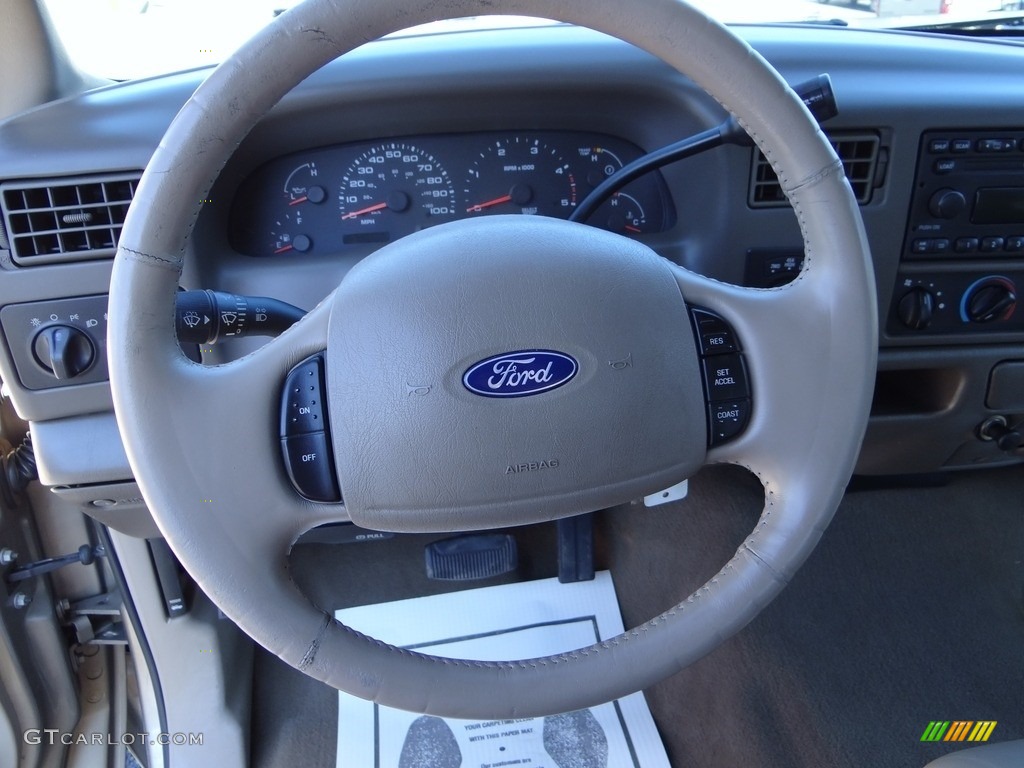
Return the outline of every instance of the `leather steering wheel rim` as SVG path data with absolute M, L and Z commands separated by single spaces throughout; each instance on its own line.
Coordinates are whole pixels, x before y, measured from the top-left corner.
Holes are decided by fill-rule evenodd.
M 799 100 L 760 56 L 721 25 L 681 1 L 653 0 L 624 4 L 616 0 L 308 0 L 279 17 L 215 70 L 178 114 L 146 169 L 121 236 L 112 278 L 109 317 L 110 373 L 115 409 L 131 466 L 158 525 L 181 562 L 215 603 L 250 636 L 291 665 L 342 691 L 389 706 L 458 718 L 510 718 L 552 714 L 599 704 L 651 685 L 699 659 L 750 621 L 779 591 L 809 554 L 836 509 L 856 459 L 870 406 L 877 350 L 876 306 L 870 256 L 858 209 L 835 153 Z M 394 648 L 346 627 L 308 602 L 288 577 L 287 549 L 304 530 L 338 518 L 339 507 L 302 501 L 284 483 L 275 431 L 282 376 L 294 363 L 326 347 L 338 308 L 332 295 L 287 333 L 245 358 L 220 366 L 198 366 L 181 355 L 174 335 L 173 302 L 195 219 L 218 173 L 255 122 L 309 73 L 360 44 L 399 29 L 433 20 L 497 13 L 539 16 L 588 26 L 642 47 L 687 75 L 735 116 L 769 158 L 797 215 L 805 246 L 805 267 L 795 283 L 773 290 L 753 290 L 719 283 L 664 262 L 686 302 L 712 309 L 727 318 L 742 340 L 757 402 L 749 426 L 740 439 L 709 451 L 705 461 L 739 463 L 761 478 L 767 502 L 756 527 L 721 571 L 687 599 L 639 627 L 588 648 L 541 659 L 490 662 L 443 659 Z M 583 226 L 554 221 L 539 226 L 553 238 L 587 239 Z M 499 234 L 511 232 L 506 220 L 493 224 Z

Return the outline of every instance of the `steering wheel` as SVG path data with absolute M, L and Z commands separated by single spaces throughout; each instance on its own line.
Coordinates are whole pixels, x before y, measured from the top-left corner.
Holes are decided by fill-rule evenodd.
M 458 718 L 509 718 L 552 714 L 592 706 L 649 686 L 693 662 L 744 626 L 776 595 L 811 551 L 837 506 L 859 450 L 872 393 L 877 345 L 874 285 L 865 233 L 839 160 L 803 105 L 766 61 L 724 27 L 677 0 L 309 0 L 282 15 L 213 72 L 175 118 L 144 174 L 122 233 L 113 272 L 109 310 L 110 370 L 115 409 L 132 468 L 156 522 L 179 559 L 213 601 L 252 638 L 296 668 L 340 690 L 393 707 Z M 194 220 L 220 169 L 256 121 L 303 78 L 343 53 L 395 30 L 434 20 L 497 13 L 537 16 L 584 25 L 634 43 L 680 70 L 735 115 L 770 160 L 796 213 L 805 244 L 805 265 L 795 282 L 775 290 L 744 289 L 693 274 L 627 238 L 565 221 L 524 216 L 485 217 L 436 226 L 387 246 L 359 263 L 327 298 L 286 333 L 242 359 L 214 367 L 195 364 L 180 353 L 173 324 L 175 294 Z M 289 578 L 287 555 L 294 540 L 315 525 L 345 520 L 389 531 L 463 531 L 540 522 L 612 506 L 673 486 L 709 462 L 747 466 L 765 486 L 765 506 L 755 528 L 717 575 L 680 604 L 613 639 L 557 656 L 492 663 L 438 658 L 395 648 L 344 626 L 308 601 Z M 282 465 L 278 426 L 282 381 L 295 363 L 323 350 L 333 455 L 344 504 L 306 502 L 290 487 Z M 697 305 L 725 319 L 740 340 L 754 399 L 748 427 L 736 440 L 708 449 L 707 406 L 689 308 Z M 532 397 L 482 397 L 466 384 L 470 369 L 482 362 L 541 350 L 571 359 L 575 367 L 560 387 L 539 387 L 554 375 L 551 368 L 520 369 Z

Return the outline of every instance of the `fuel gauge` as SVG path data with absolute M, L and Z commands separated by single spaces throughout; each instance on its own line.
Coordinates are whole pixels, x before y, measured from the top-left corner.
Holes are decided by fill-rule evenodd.
M 308 236 L 296 231 L 301 222 L 296 222 L 289 213 L 275 222 L 274 227 L 271 232 L 271 250 L 274 255 L 279 255 L 294 251 L 302 253 L 308 252 L 312 246 L 312 239 Z

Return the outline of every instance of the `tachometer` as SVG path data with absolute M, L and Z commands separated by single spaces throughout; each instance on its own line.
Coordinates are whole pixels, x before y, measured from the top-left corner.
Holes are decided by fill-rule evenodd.
M 468 170 L 464 194 L 466 201 L 464 211 L 470 215 L 488 213 L 512 213 L 535 214 L 567 218 L 576 204 L 576 182 L 570 166 L 557 151 L 539 139 L 519 136 L 494 140 L 475 159 Z
M 340 219 L 345 225 L 345 242 L 388 242 L 420 229 L 455 217 L 455 193 L 447 172 L 432 155 L 408 143 L 392 142 L 375 146 L 359 155 L 348 167 L 341 179 L 338 202 Z

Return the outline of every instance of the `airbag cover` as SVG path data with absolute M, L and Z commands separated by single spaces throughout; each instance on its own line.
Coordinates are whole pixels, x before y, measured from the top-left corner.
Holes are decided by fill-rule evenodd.
M 353 522 L 368 528 L 399 531 L 474 530 L 543 521 L 618 504 L 673 485 L 701 467 L 706 443 L 705 410 L 693 335 L 678 284 L 667 263 L 647 247 L 617 235 L 554 219 L 488 216 L 434 227 L 386 246 L 353 268 L 334 295 L 327 353 L 327 376 L 334 451 L 343 498 Z

